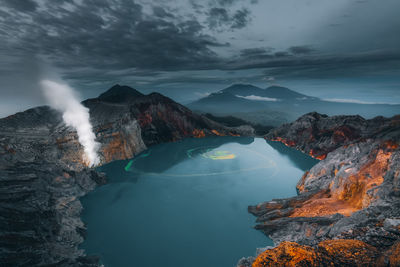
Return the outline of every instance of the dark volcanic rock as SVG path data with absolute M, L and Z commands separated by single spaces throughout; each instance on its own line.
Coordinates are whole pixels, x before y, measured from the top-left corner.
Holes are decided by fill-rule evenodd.
M 132 88 L 128 86 L 121 86 L 117 84 L 118 85 L 115 85 L 107 91 L 101 94 L 98 98 L 100 100 L 105 102 L 118 103 L 133 101 L 138 97 L 144 96 L 143 94 Z
M 280 141 L 288 145 L 320 159 L 324 159 L 328 153 L 342 146 L 368 139 L 390 140 L 394 138 L 398 138 L 398 131 L 393 131 L 400 125 L 400 115 L 389 119 L 382 117 L 377 117 L 370 120 L 366 120 L 360 116 L 334 116 L 330 117 L 315 112 L 311 112 L 301 117 L 294 122 L 283 125 L 269 132 L 265 137 L 267 140 Z
M 84 251 L 78 249 L 86 229 L 80 218 L 82 208 L 79 198 L 99 185 L 106 183 L 104 175 L 87 168 L 82 146 L 79 144 L 76 132 L 64 124 L 60 114 L 47 107 L 37 107 L 0 120 L 0 266 L 99 266 L 99 258 L 86 256 Z M 97 139 L 101 146 L 99 153 L 102 164 L 115 160 L 131 158 L 153 144 L 178 140 L 187 137 L 202 137 L 214 135 L 253 135 L 252 127 L 227 128 L 204 117 L 195 114 L 186 108 L 159 94 L 144 95 L 129 87 L 116 85 L 98 98 L 87 100 L 83 102 L 90 110 L 90 117 Z
M 80 265 L 74 260 L 84 256 L 83 251 L 78 250 L 76 244 L 83 242 L 80 231 L 84 231 L 85 228 L 79 217 L 82 208 L 78 198 L 93 189 L 99 183 L 104 183 L 105 179 L 94 172 L 87 169 L 77 172 L 65 169 L 61 166 L 52 162 L 18 162 L 14 165 L 8 166 L 2 165 L 0 171 L 1 211 L 0 229 L 1 259 L 2 266 L 30 266 L 61 263 L 65 261 Z M 97 263 L 98 259 L 93 258 L 90 262 Z
M 289 266 L 332 266 L 354 266 L 387 266 L 397 266 L 399 258 L 393 255 L 398 252 L 398 243 L 400 236 L 400 116 L 387 119 L 382 117 L 366 120 L 358 116 L 340 116 L 330 117 L 310 112 L 294 122 L 275 129 L 267 135 L 266 139 L 279 141 L 308 153 L 322 160 L 309 171 L 304 174 L 297 186 L 299 195 L 290 199 L 275 200 L 249 207 L 249 211 L 257 217 L 257 228 L 270 237 L 277 245 L 284 241 L 297 242 L 285 249 L 278 247 L 272 250 L 267 250 L 255 260 L 255 266 L 274 266 L 274 259 L 285 256 L 297 261 L 287 261 Z M 303 259 L 295 253 L 290 255 L 291 251 L 307 250 L 310 255 Z M 342 242 L 334 241 L 337 239 L 346 239 Z

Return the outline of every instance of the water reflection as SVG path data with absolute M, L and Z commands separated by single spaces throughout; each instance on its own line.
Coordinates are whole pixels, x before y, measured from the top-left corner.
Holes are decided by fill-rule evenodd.
M 137 182 L 137 179 L 144 173 L 154 173 L 152 174 L 162 173 L 170 169 L 178 164 L 197 156 L 205 152 L 205 150 L 212 150 L 229 143 L 235 143 L 243 145 L 247 145 L 254 142 L 254 137 L 224 137 L 222 138 L 201 138 L 203 139 L 193 138 L 187 139 L 171 143 L 156 145 L 141 153 L 131 160 L 126 160 L 118 161 L 99 167 L 99 171 L 107 173 L 113 173 L 112 182 Z M 151 160 L 148 159 L 149 156 Z
M 311 157 L 305 157 L 303 153 L 299 151 L 292 148 L 288 147 L 282 143 L 277 141 L 271 141 L 267 140 L 266 142 L 273 148 L 281 154 L 287 156 L 292 163 L 299 168 L 304 171 L 306 171 L 319 162 L 320 161 Z

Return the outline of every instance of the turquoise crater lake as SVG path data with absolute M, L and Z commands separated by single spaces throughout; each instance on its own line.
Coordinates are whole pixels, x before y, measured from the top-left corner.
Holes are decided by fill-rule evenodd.
M 98 168 L 107 174 L 108 184 L 100 187 L 81 199 L 84 207 L 82 217 L 88 228 L 85 242 L 80 246 L 90 255 L 99 255 L 103 264 L 107 267 L 123 267 L 127 266 L 148 267 L 214 267 L 236 266 L 240 257 L 255 254 L 255 248 L 272 245 L 272 241 L 254 228 L 255 218 L 247 212 L 247 206 L 276 198 L 290 197 L 296 194 L 295 186 L 304 171 L 310 169 L 317 161 L 308 156 L 276 142 L 268 142 L 260 138 L 234 137 L 214 137 L 216 138 L 188 139 L 177 142 L 157 145 L 150 148 L 131 160 L 117 161 Z

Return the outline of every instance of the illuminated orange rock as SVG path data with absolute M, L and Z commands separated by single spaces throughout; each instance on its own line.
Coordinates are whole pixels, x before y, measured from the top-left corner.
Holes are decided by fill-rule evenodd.
M 392 140 L 387 140 L 389 141 L 385 141 L 382 145 L 383 145 L 383 148 L 385 148 L 389 150 L 396 150 L 399 146 L 399 144 Z
M 336 240 L 329 240 L 323 241 L 318 244 L 317 251 L 318 257 L 320 262 L 325 266 L 376 266 L 375 264 L 378 256 L 378 252 L 376 248 L 361 241 L 351 239 L 347 240 L 343 239 L 338 239 Z
M 373 194 L 367 194 L 367 192 L 380 185 L 384 180 L 383 176 L 385 175 L 388 169 L 388 163 L 392 153 L 384 151 L 380 149 L 377 153 L 375 158 L 360 168 L 358 172 L 347 177 L 338 177 L 337 171 L 334 172 L 335 177 L 332 181 L 328 190 L 316 194 L 310 199 L 304 202 L 301 206 L 296 208 L 290 217 L 303 217 L 324 216 L 339 213 L 349 217 L 354 212 L 364 208 L 368 207 L 373 200 Z M 300 193 L 305 191 L 304 184 L 307 179 L 314 179 L 325 174 L 322 171 L 316 175 L 307 173 L 302 177 L 297 187 Z
M 257 257 L 251 266 L 254 267 L 281 266 L 293 267 L 298 266 L 317 266 L 317 255 L 312 247 L 300 245 L 294 242 L 283 242 L 275 248 L 266 250 Z
M 212 129 L 214 130 L 211 130 L 212 133 L 218 136 L 223 136 L 225 135 L 221 133 L 216 130 Z
M 321 192 L 316 194 L 310 199 L 301 204 L 301 207 L 295 208 L 293 212 L 289 217 L 308 217 L 323 216 L 330 215 L 338 213 L 342 214 L 345 216 L 350 216 L 354 211 L 360 210 L 354 207 L 353 207 L 344 201 L 333 197 L 327 192 Z
M 319 160 L 324 160 L 326 158 L 327 154 L 320 151 L 317 152 L 316 150 L 312 149 L 310 149 L 309 154 L 312 157 Z
M 384 180 L 384 176 L 388 169 L 388 163 L 392 153 L 379 150 L 377 154 L 375 159 L 362 167 L 356 175 L 352 175 L 338 185 L 334 189 L 333 185 L 331 189 L 334 193 L 334 197 L 336 197 L 340 200 L 344 200 L 352 206 L 358 209 L 364 208 L 368 206 L 372 199 L 366 192 L 370 190 L 375 187 L 380 185 Z
M 361 241 L 351 239 L 347 240 L 343 239 L 339 239 L 335 240 L 327 240 L 319 243 L 316 248 L 299 244 L 294 242 L 283 242 L 273 249 L 269 249 L 260 254 L 255 260 L 251 267 L 284 266 L 290 267 L 293 266 L 308 266 L 312 267 L 317 266 L 376 266 L 379 253 L 376 248 L 369 245 Z
M 112 138 L 108 143 L 107 145 L 102 148 L 102 153 L 104 157 L 106 162 L 110 162 L 114 160 L 117 160 L 131 158 L 135 155 L 135 150 L 134 152 L 135 147 L 132 147 L 129 142 L 129 139 L 126 135 L 124 138 L 120 132 L 116 132 L 111 134 L 111 138 Z
M 309 177 L 309 171 L 306 171 L 301 178 L 296 187 L 299 193 L 304 192 L 305 189 L 304 184 L 306 178 Z
M 290 140 L 284 139 L 286 138 L 277 137 L 276 138 L 272 138 L 271 141 L 277 141 L 281 142 L 287 146 L 291 147 L 295 146 L 295 142 Z
M 203 130 L 195 129 L 194 129 L 192 133 L 195 138 L 204 138 L 205 136 L 205 134 Z

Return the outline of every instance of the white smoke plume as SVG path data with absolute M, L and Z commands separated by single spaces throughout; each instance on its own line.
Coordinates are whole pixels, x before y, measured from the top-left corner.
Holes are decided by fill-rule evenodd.
M 51 107 L 59 111 L 63 114 L 63 119 L 67 126 L 73 127 L 77 132 L 79 141 L 84 148 L 84 151 L 86 155 L 89 166 L 96 166 L 100 161 L 97 153 L 100 144 L 94 140 L 96 137 L 92 129 L 92 126 L 89 120 L 89 110 L 79 102 L 73 89 L 67 85 L 48 80 L 43 80 L 40 82 L 43 93 L 45 96 Z

